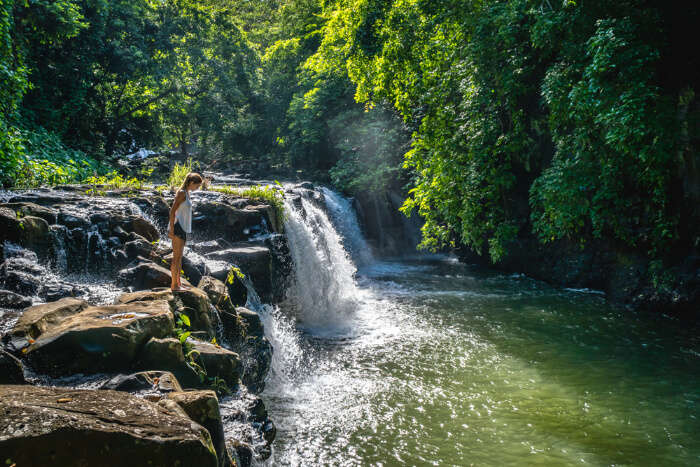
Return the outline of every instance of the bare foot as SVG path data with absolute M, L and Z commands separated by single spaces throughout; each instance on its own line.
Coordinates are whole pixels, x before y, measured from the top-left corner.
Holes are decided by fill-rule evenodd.
M 192 288 L 190 287 L 185 285 L 179 284 L 177 288 L 179 290 L 189 290 Z

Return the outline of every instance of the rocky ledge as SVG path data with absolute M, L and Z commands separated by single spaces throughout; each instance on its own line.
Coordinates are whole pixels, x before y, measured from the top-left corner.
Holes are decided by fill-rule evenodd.
M 263 323 L 258 311 L 245 308 L 252 294 L 269 302 L 281 299 L 291 268 L 280 219 L 275 219 L 275 210 L 260 202 L 213 193 L 198 194 L 194 219 L 198 233 L 182 266 L 189 290 L 173 292 L 169 291 L 171 251 L 159 238 L 167 221 L 168 201 L 155 192 L 115 192 L 96 197 L 86 195 L 84 186 L 69 190 L 45 190 L 5 194 L 0 205 L 0 396 L 0 451 L 8 465 L 249 465 L 254 458 L 268 458 L 276 431 L 260 397 L 271 364 L 273 349 L 264 333 Z M 220 398 L 238 400 L 243 410 L 223 416 L 248 425 L 245 439 L 228 439 L 223 429 Z M 117 291 L 108 302 L 93 296 L 91 286 L 74 280 L 77 274 L 110 283 Z

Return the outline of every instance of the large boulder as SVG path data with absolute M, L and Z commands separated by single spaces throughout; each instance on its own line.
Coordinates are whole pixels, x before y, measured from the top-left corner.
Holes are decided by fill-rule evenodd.
M 3 461 L 9 465 L 59 465 L 65 467 L 95 465 L 106 466 L 143 465 L 166 466 L 217 466 L 217 455 L 207 430 L 177 411 L 122 392 L 112 391 L 37 387 L 36 386 L 0 386 L 0 449 Z
M 205 257 L 215 260 L 237 265 L 251 280 L 256 290 L 262 297 L 266 297 L 270 295 L 272 287 L 272 277 L 273 275 L 270 249 L 264 246 L 258 245 L 244 244 L 236 244 L 234 247 L 224 250 L 208 253 Z
M 224 203 L 208 201 L 197 203 L 193 218 L 193 231 L 198 232 L 204 232 L 209 238 L 216 237 L 221 237 L 228 241 L 239 241 L 247 239 L 252 235 L 261 231 L 265 223 L 270 223 L 266 213 L 253 210 L 240 209 Z
M 205 263 L 196 261 L 187 256 L 182 256 L 181 268 L 185 277 L 191 284 L 198 284 L 203 276 L 209 274 L 209 269 Z M 163 266 L 169 269 L 173 256 L 171 252 L 167 255 L 163 257 Z
M 242 370 L 241 359 L 238 354 L 215 344 L 205 342 L 193 339 L 187 341 L 194 351 L 195 361 L 206 373 L 207 378 L 212 383 L 212 379 L 218 378 L 224 381 L 229 388 L 237 387 Z
M 231 458 L 226 446 L 222 420 L 219 406 L 219 402 L 215 392 L 210 390 L 199 390 L 201 391 L 173 392 L 168 395 L 169 399 L 177 403 L 191 419 L 206 428 L 209 432 L 219 460 L 219 467 L 227 467 L 235 465 Z
M 38 370 L 54 376 L 82 373 L 86 374 L 130 369 L 137 355 L 148 340 L 153 337 L 164 337 L 172 334 L 174 329 L 173 316 L 167 301 L 153 301 L 109 306 L 89 307 L 78 313 L 67 317 L 50 327 L 31 343 L 25 353 L 31 365 Z
M 35 341 L 38 337 L 52 327 L 56 326 L 65 319 L 82 311 L 89 306 L 84 300 L 72 298 L 65 298 L 54 302 L 34 306 L 26 309 L 20 317 L 12 330 L 4 339 L 13 352 L 18 353 Z
M 58 213 L 56 210 L 30 202 L 20 202 L 18 203 L 8 203 L 0 204 L 0 207 L 5 207 L 13 210 L 21 217 L 30 216 L 37 217 L 45 220 L 49 224 L 53 224 L 57 223 L 57 217 Z
M 211 302 L 219 311 L 223 311 L 231 313 L 236 311 L 230 297 L 226 285 L 222 281 L 210 276 L 205 276 L 198 282 L 198 288 L 204 291 L 208 296 Z

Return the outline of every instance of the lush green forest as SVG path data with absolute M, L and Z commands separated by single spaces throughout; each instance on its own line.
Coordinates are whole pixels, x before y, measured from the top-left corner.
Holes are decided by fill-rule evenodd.
M 243 167 L 270 173 L 302 171 L 304 177 L 329 181 L 349 193 L 407 188 L 406 212 L 417 211 L 425 220 L 423 246 L 434 248 L 464 245 L 498 262 L 518 235 L 536 235 L 543 243 L 564 239 L 583 245 L 595 238 L 611 239 L 661 260 L 672 252 L 699 247 L 700 168 L 698 164 L 698 90 L 700 63 L 697 51 L 687 54 L 700 18 L 696 6 L 650 0 L 513 0 L 491 1 L 467 0 L 129 0 L 0 0 L 0 107 L 0 167 L 4 186 L 66 182 L 108 170 L 118 157 L 141 147 L 196 153 L 198 161 L 217 167 Z

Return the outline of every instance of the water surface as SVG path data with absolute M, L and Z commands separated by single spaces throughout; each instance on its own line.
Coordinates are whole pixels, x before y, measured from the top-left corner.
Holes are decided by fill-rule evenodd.
M 557 289 L 519 275 L 505 275 L 457 263 L 445 258 L 377 262 L 357 272 L 354 308 L 317 323 L 313 314 L 278 310 L 268 332 L 277 344 L 274 370 L 263 396 L 278 428 L 273 465 L 694 465 L 700 464 L 698 407 L 700 375 L 698 327 L 668 318 L 634 314 L 607 306 L 601 294 Z

